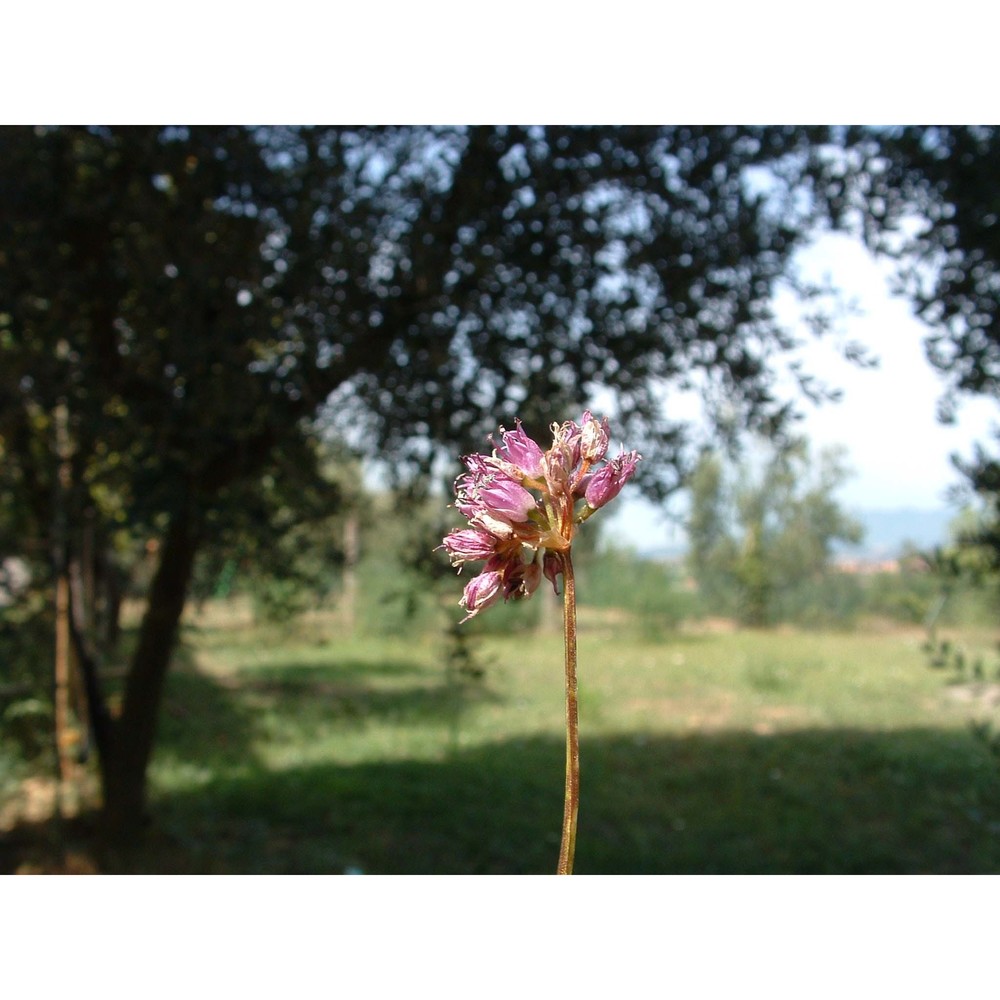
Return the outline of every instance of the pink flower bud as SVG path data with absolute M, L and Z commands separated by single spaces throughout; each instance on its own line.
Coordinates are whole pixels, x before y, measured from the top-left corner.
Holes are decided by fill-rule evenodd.
M 552 447 L 543 457 L 541 464 L 547 487 L 550 495 L 555 496 L 565 492 L 568 486 L 572 467 L 567 450 Z
M 452 532 L 444 538 L 442 547 L 448 552 L 453 566 L 459 566 L 465 562 L 489 559 L 496 552 L 497 538 L 484 531 L 472 529 L 466 529 Z
M 463 596 L 459 605 L 469 612 L 463 622 L 467 621 L 497 600 L 501 593 L 503 578 L 501 573 L 497 571 L 486 571 L 471 579 L 464 589 Z
M 588 505 L 595 510 L 602 507 L 617 496 L 625 484 L 633 476 L 637 463 L 641 457 L 636 451 L 627 453 L 623 452 L 601 469 L 594 473 L 586 487 L 585 498 Z
M 504 599 L 518 599 L 528 597 L 536 590 L 540 582 L 542 573 L 541 568 L 536 562 L 527 563 L 517 560 L 508 564 L 508 570 L 504 582 Z
M 546 551 L 544 556 L 542 569 L 545 577 L 551 582 L 555 593 L 559 596 L 559 590 L 557 581 L 557 577 L 562 573 L 562 561 L 558 555 L 550 551 Z
M 514 431 L 502 430 L 502 440 L 500 445 L 496 450 L 497 457 L 511 464 L 525 476 L 531 478 L 538 478 L 541 473 L 541 461 L 543 453 L 539 445 L 522 430 L 518 420 Z
M 592 463 L 602 460 L 607 450 L 609 442 L 609 430 L 606 416 L 599 421 L 588 411 L 584 412 L 581 424 L 581 456 L 584 461 Z
M 557 451 L 562 453 L 564 457 L 564 462 L 569 470 L 573 469 L 580 460 L 581 432 L 580 427 L 573 421 L 567 421 L 562 424 L 552 424 L 553 438 L 553 445 L 549 452 L 550 455 Z

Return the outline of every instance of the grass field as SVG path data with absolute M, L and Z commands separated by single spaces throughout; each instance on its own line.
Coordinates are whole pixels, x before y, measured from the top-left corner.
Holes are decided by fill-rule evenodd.
M 577 869 L 581 873 L 795 873 L 1000 872 L 1000 765 L 969 725 L 994 715 L 990 685 L 955 687 L 927 667 L 919 633 L 895 630 L 852 633 L 738 632 L 704 626 L 655 639 L 634 637 L 612 612 L 581 618 L 580 656 L 582 783 Z M 147 846 L 128 858 L 100 858 L 101 870 L 172 872 L 547 873 L 555 868 L 562 805 L 563 733 L 562 651 L 559 633 L 483 638 L 476 653 L 486 672 L 478 681 L 447 671 L 441 641 L 430 638 L 340 639 L 333 621 L 309 620 L 292 634 L 261 632 L 237 616 L 214 609 L 188 623 L 182 659 L 171 678 L 151 780 L 153 821 Z

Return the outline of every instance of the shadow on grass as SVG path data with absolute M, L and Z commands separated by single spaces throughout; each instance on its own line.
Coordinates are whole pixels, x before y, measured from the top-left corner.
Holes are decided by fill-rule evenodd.
M 486 685 L 448 685 L 443 673 L 400 662 L 392 668 L 406 686 L 382 688 L 377 673 L 353 663 L 296 663 L 247 669 L 237 684 L 206 677 L 184 661 L 169 679 L 156 756 L 197 769 L 199 777 L 179 790 L 161 786 L 153 799 L 153 821 L 146 843 L 127 857 L 97 854 L 86 817 L 58 843 L 75 845 L 103 871 L 331 873 L 354 869 L 372 873 L 549 873 L 555 866 L 562 809 L 563 743 L 555 738 L 499 739 L 488 745 L 441 752 L 441 759 L 375 762 L 352 765 L 297 763 L 272 771 L 255 751 L 273 734 L 309 747 L 312 735 L 369 720 L 439 724 L 442 734 L 475 700 L 493 697 Z M 741 730 L 678 736 L 647 732 L 583 740 L 578 873 L 1000 873 L 1000 772 L 985 746 L 969 732 L 923 728 L 888 731 L 806 729 L 763 736 Z M 4 870 L 13 870 L 47 835 L 43 827 L 12 830 L 11 850 L 1 852 Z
M 263 682 L 272 681 L 282 683 L 312 683 L 318 679 L 331 681 L 348 678 L 399 677 L 423 675 L 427 674 L 427 666 L 420 661 L 377 657 L 370 659 L 359 658 L 333 659 L 328 652 L 325 657 L 314 660 L 288 661 L 277 659 L 272 662 L 257 663 L 251 667 L 238 669 L 241 687 L 247 679 Z
M 210 677 L 184 660 L 168 679 L 155 756 L 190 763 L 204 770 L 260 768 L 254 747 L 279 732 L 289 732 L 300 742 L 343 725 L 363 726 L 370 721 L 456 726 L 462 714 L 473 705 L 500 698 L 487 684 L 448 679 L 444 672 L 428 672 L 425 665 L 401 660 L 371 664 L 363 660 L 263 664 L 240 674 L 233 679 Z M 377 677 L 414 675 L 413 685 L 378 687 Z
M 585 741 L 577 871 L 586 873 L 1000 873 L 1000 775 L 973 738 L 962 733 L 915 729 L 883 733 L 854 730 L 807 730 L 766 737 L 740 732 L 674 738 L 642 735 Z M 305 767 L 220 778 L 199 792 L 170 795 L 159 800 L 156 828 L 144 852 L 111 862 L 121 870 L 156 872 L 223 872 L 334 873 L 355 869 L 370 873 L 548 873 L 555 867 L 562 805 L 562 743 L 553 739 L 526 739 L 475 748 L 440 761 Z

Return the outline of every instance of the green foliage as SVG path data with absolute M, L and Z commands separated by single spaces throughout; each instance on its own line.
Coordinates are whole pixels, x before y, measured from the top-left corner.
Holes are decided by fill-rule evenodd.
M 929 666 L 945 675 L 952 692 L 959 692 L 963 701 L 969 703 L 974 713 L 969 722 L 970 733 L 989 751 L 995 765 L 1000 763 L 1000 715 L 998 711 L 1000 686 L 1000 660 L 997 655 L 1000 644 L 993 642 L 991 649 L 984 646 L 981 636 L 970 644 L 954 638 L 940 638 L 935 623 L 928 631 L 928 637 L 922 648 Z
M 301 578 L 281 578 L 270 575 L 262 576 L 253 574 L 246 588 L 251 598 L 255 616 L 260 621 L 275 625 L 288 624 L 308 610 L 317 606 L 319 598 L 307 586 Z
M 640 558 L 633 552 L 612 547 L 604 547 L 577 562 L 578 600 L 581 606 L 621 610 L 627 614 L 629 623 L 642 634 L 651 637 L 661 636 L 674 630 L 692 611 L 693 597 L 681 589 L 676 569 L 661 563 Z
M 786 619 L 825 624 L 853 603 L 850 584 L 832 578 L 831 559 L 835 541 L 859 542 L 861 527 L 844 513 L 834 495 L 847 474 L 839 450 L 825 450 L 814 469 L 804 440 L 776 445 L 757 472 L 746 462 L 726 472 L 718 455 L 705 452 L 691 477 L 691 512 L 687 523 L 691 545 L 687 563 L 699 586 L 699 596 L 704 610 L 724 614 L 735 613 L 744 624 L 759 626 Z
M 911 560 L 903 559 L 899 573 L 880 573 L 872 575 L 866 582 L 864 594 L 866 613 L 907 624 L 920 625 L 927 623 L 930 617 L 940 615 L 943 603 L 942 596 L 946 584 L 938 574 Z
M 705 608 L 726 613 L 733 611 L 735 584 L 734 568 L 739 556 L 735 541 L 731 536 L 730 514 L 721 456 L 716 453 L 705 451 L 689 477 L 690 509 L 687 526 L 688 544 L 688 564 L 698 585 L 700 600 Z
M 33 585 L 29 590 L 5 606 L 0 607 L 0 689 L 7 686 L 38 697 L 48 697 L 51 683 L 52 653 L 54 646 L 54 616 L 44 594 Z
M 4 737 L 16 746 L 23 757 L 30 760 L 49 753 L 52 748 L 52 706 L 48 701 L 36 698 L 16 700 L 6 706 L 0 715 Z
M 948 543 L 932 553 L 930 557 L 938 574 L 945 580 L 949 591 L 958 587 L 973 588 L 991 597 L 994 607 L 1000 597 L 1000 465 L 996 465 L 979 450 L 980 463 L 976 469 L 968 469 L 970 490 L 965 491 L 966 498 L 972 490 L 976 498 L 964 508 L 951 524 Z
M 363 634 L 375 636 L 400 636 L 412 633 L 422 633 L 432 629 L 439 623 L 439 602 L 435 589 L 427 587 L 427 579 L 401 562 L 398 556 L 386 551 L 374 551 L 366 554 L 359 569 L 360 590 L 363 597 L 359 610 L 358 626 Z
M 54 645 L 54 618 L 41 593 L 30 587 L 15 600 L 0 609 L 0 791 L 23 776 L 26 762 L 42 760 L 51 765 L 53 755 L 52 712 L 52 661 Z
M 363 531 L 369 520 L 370 499 L 364 495 L 360 463 L 336 442 L 300 442 L 305 455 L 282 454 L 279 468 L 246 490 L 245 500 L 226 520 L 218 519 L 212 546 L 204 552 L 196 570 L 193 589 L 198 600 L 229 593 L 249 595 L 259 617 L 274 624 L 287 623 L 304 612 L 317 607 L 341 590 L 350 533 Z

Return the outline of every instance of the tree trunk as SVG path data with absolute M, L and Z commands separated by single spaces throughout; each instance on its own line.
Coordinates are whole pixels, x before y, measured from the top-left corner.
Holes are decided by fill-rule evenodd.
M 344 556 L 342 608 L 344 628 L 347 634 L 353 635 L 357 622 L 357 597 L 358 587 L 357 570 L 360 552 L 360 531 L 358 514 L 351 512 L 345 521 L 343 534 Z
M 108 754 L 101 761 L 104 802 L 103 818 L 106 835 L 111 842 L 123 846 L 134 843 L 141 835 L 146 816 L 146 774 L 154 743 L 162 695 L 199 543 L 196 516 L 188 507 L 175 512 L 160 548 L 158 568 L 151 584 L 148 606 L 141 625 L 138 643 L 127 674 L 121 713 L 114 726 Z

